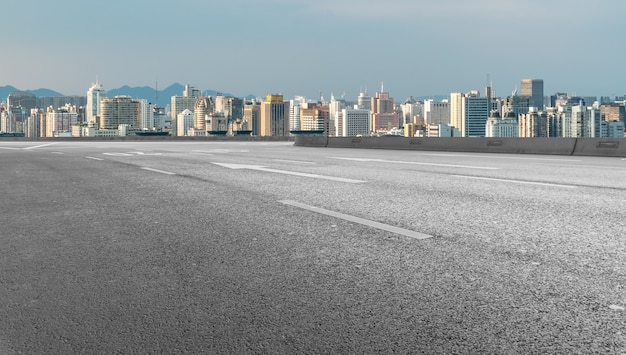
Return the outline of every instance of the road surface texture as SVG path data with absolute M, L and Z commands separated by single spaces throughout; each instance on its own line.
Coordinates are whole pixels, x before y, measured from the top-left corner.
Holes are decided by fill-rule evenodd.
M 626 354 L 626 160 L 617 158 L 487 154 L 294 147 L 292 142 L 27 142 L 0 141 L 0 353 L 26 354 L 119 353 L 295 354 L 366 353 L 462 354 Z

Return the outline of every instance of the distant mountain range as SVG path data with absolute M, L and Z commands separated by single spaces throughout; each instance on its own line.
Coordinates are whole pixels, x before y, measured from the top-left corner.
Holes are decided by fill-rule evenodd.
M 155 88 L 146 86 L 142 87 L 130 87 L 126 85 L 116 89 L 107 89 L 107 96 L 111 97 L 123 95 L 130 96 L 134 98 L 146 99 L 152 103 L 156 102 L 159 106 L 164 107 L 171 102 L 171 96 L 182 96 L 184 89 L 184 85 L 178 83 L 174 83 L 166 88 L 158 90 L 158 100 Z M 30 93 L 38 97 L 51 96 L 49 97 L 67 96 L 54 90 L 42 88 L 35 90 L 21 90 L 9 85 L 10 86 L 0 86 L 0 101 L 5 101 L 10 93 L 16 91 L 21 91 Z M 215 96 L 218 94 L 231 95 L 226 93 L 222 93 L 214 90 L 204 90 L 201 94 L 209 96 Z M 87 90 L 85 88 L 85 94 L 78 96 L 86 96 Z M 251 95 L 247 97 L 255 97 Z
M 171 96 L 182 96 L 184 89 L 184 84 L 175 83 L 163 89 L 158 89 L 158 101 L 157 98 L 157 93 L 154 88 L 148 86 L 140 87 L 130 87 L 126 85 L 116 89 L 107 89 L 107 96 L 111 97 L 123 95 L 135 98 L 146 99 L 152 103 L 156 102 L 159 106 L 164 107 L 171 103 Z M 14 91 L 22 91 L 30 93 L 38 97 L 51 96 L 49 97 L 65 96 L 65 95 L 53 90 L 43 88 L 35 90 L 20 90 L 12 86 L 0 86 L 0 101 L 5 101 L 9 94 Z M 440 101 L 444 99 L 449 99 L 449 95 L 435 95 L 433 96 L 417 96 L 413 98 L 421 101 L 429 99 L 433 99 L 436 101 Z M 214 96 L 221 94 L 228 96 L 233 96 L 230 94 L 221 92 L 214 90 L 203 90 L 202 94 L 208 96 Z M 254 98 L 257 96 L 249 95 L 244 98 Z M 85 93 L 78 96 L 86 96 L 87 89 L 85 89 Z

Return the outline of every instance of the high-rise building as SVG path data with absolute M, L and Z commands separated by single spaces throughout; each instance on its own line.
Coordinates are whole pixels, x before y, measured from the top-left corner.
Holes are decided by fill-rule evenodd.
M 489 118 L 490 97 L 481 97 L 479 90 L 473 90 L 468 93 L 451 93 L 450 98 L 450 125 L 456 128 L 460 131 L 462 137 L 484 137 L 487 119 Z
M 289 119 L 289 125 L 291 131 L 297 131 L 301 130 L 300 122 L 301 106 L 305 105 L 307 102 L 306 98 L 302 96 L 297 96 L 292 100 L 290 100 Z
M 489 116 L 489 98 L 485 97 L 481 97 L 479 93 L 476 91 L 462 97 L 462 125 L 463 129 L 461 131 L 463 137 L 484 137 L 485 135 L 486 122 Z
M 137 128 L 141 127 L 141 105 L 140 101 L 133 99 L 129 96 L 116 96 L 112 98 L 105 98 L 100 101 L 100 129 L 118 129 L 120 125 L 129 125 L 130 127 Z
M 449 108 L 450 116 L 449 122 L 451 126 L 455 127 L 461 132 L 465 132 L 463 117 L 462 102 L 464 94 L 460 92 L 456 92 L 450 94 Z
M 46 132 L 45 137 L 57 137 L 65 135 L 71 135 L 71 126 L 78 123 L 78 114 L 75 106 L 71 106 L 69 105 L 56 109 L 49 107 L 46 113 Z
M 518 136 L 522 138 L 549 137 L 550 131 L 550 127 L 547 112 L 533 110 L 527 113 L 518 115 Z M 514 111 L 509 111 L 509 115 L 515 117 Z
M 87 90 L 87 99 L 85 113 L 85 121 L 88 123 L 95 123 L 100 115 L 100 101 L 107 97 L 106 90 L 104 90 L 102 83 L 97 81 Z
M 248 102 L 244 105 L 243 114 L 243 119 L 240 125 L 240 131 L 250 131 L 250 134 L 254 136 L 260 136 L 260 120 L 261 112 L 260 105 L 256 102 Z
M 193 127 L 194 123 L 194 114 L 189 109 L 185 109 L 184 111 L 178 114 L 176 122 L 178 126 L 177 131 L 179 136 L 187 136 L 189 129 Z
M 502 118 L 497 110 L 493 110 L 487 120 L 485 134 L 486 137 L 518 137 L 518 121 L 514 114 Z
M 424 101 L 423 112 L 424 118 L 424 122 L 426 125 L 431 124 L 450 124 L 450 105 L 448 100 L 444 100 L 440 102 L 436 102 L 431 99 Z
M 371 98 L 367 93 L 366 91 L 361 91 L 358 97 L 357 101 L 357 105 L 358 109 L 366 109 L 371 111 Z
M 198 130 L 206 130 L 206 122 L 209 116 L 215 112 L 215 104 L 212 97 L 208 96 L 202 96 L 198 97 L 194 106 L 194 128 Z
M 306 103 L 300 107 L 300 131 L 317 132 L 315 133 L 328 135 L 328 130 L 330 119 L 330 115 L 329 106 L 310 103 Z
M 370 110 L 357 108 L 351 109 L 345 109 L 341 110 L 341 118 L 342 122 L 340 126 L 342 130 L 336 134 L 339 136 L 347 137 L 362 136 L 366 136 L 370 134 Z
M 171 122 L 172 130 L 172 135 L 176 136 L 177 134 L 176 130 L 177 126 L 176 119 L 177 119 L 177 115 L 187 109 L 193 112 L 197 99 L 200 95 L 200 91 L 194 88 L 187 84 L 183 92 L 183 96 L 171 96 L 171 114 L 172 124 Z
M 375 97 L 371 98 L 371 104 L 372 122 L 371 127 L 374 132 L 388 132 L 395 128 L 400 128 L 399 116 L 397 112 L 395 112 L 395 105 L 394 100 L 389 93 L 384 91 L 384 86 L 381 85 L 381 91 L 376 93 Z
M 289 102 L 283 101 L 283 95 L 277 94 L 267 95 L 265 101 L 261 102 L 260 115 L 260 123 L 259 127 L 261 136 L 288 136 L 290 131 L 289 126 Z
M 520 95 L 525 96 L 530 98 L 529 102 L 529 106 L 537 108 L 539 110 L 543 110 L 544 106 L 544 84 L 542 79 L 522 79 L 521 82 L 521 86 Z
M 600 111 L 605 117 L 605 121 L 617 121 L 626 122 L 626 110 L 623 102 L 621 103 L 607 103 L 600 105 Z
M 404 127 L 404 124 L 415 123 L 424 123 L 417 120 L 423 120 L 423 105 L 412 97 L 408 97 L 400 106 L 401 112 L 400 125 Z

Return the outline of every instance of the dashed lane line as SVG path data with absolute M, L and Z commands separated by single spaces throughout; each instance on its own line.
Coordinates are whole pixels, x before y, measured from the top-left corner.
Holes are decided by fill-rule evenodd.
M 176 173 L 162 170 L 146 167 L 142 167 L 139 169 L 150 171 L 159 173 L 167 175 L 176 175 Z
M 418 240 L 432 238 L 434 236 L 385 224 L 378 222 L 366 219 L 329 210 L 305 204 L 290 200 L 280 200 L 279 203 L 296 207 L 313 212 L 337 218 L 371 227 L 394 233 Z

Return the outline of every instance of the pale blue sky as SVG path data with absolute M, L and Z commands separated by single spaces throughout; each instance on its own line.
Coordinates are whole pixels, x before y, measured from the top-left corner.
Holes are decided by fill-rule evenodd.
M 379 0 L 229 0 L 219 1 L 183 0 L 116 0 L 96 1 L 74 0 L 15 1 L 3 5 L 0 29 L 2 35 L 0 85 L 12 85 L 20 89 L 50 88 L 68 95 L 83 95 L 97 76 L 108 90 L 125 85 L 153 87 L 156 80 L 162 89 L 175 82 L 188 83 L 202 90 L 213 89 L 241 96 L 280 92 L 289 97 L 300 94 L 315 99 L 321 90 L 327 99 L 331 92 L 355 100 L 360 88 L 367 87 L 370 95 L 379 90 L 381 82 L 398 102 L 409 96 L 444 95 L 454 91 L 484 90 L 488 73 L 499 96 L 509 95 L 522 78 L 544 78 L 546 95 L 558 91 L 581 95 L 626 95 L 625 49 L 624 44 L 626 0 L 476 0 Z

